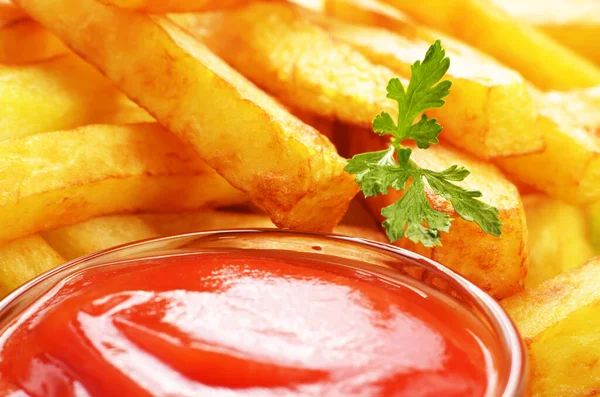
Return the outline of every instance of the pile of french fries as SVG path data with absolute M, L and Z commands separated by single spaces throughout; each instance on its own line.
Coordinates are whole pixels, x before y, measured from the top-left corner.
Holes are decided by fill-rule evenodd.
M 385 148 L 385 141 L 371 132 L 371 122 L 379 112 L 398 113 L 384 91 L 391 77 L 410 78 L 411 66 L 439 38 L 452 62 L 447 77 L 454 84 L 444 106 L 429 113 L 443 125 L 442 142 L 426 150 L 415 150 L 412 158 L 418 165 L 438 171 L 456 163 L 472 171 L 463 186 L 482 192 L 484 201 L 498 208 L 504 229 L 501 239 L 484 233 L 474 224 L 460 218 L 448 202 L 427 190 L 432 206 L 454 218 L 450 232 L 442 236 L 443 247 L 425 248 L 402 238 L 397 244 L 435 260 L 460 273 L 499 300 L 516 323 L 530 351 L 533 396 L 591 396 L 600 391 L 600 259 L 591 259 L 600 253 L 600 31 L 600 2 L 582 0 L 561 8 L 541 0 L 296 0 L 12 0 L 0 0 L 0 295 L 4 295 L 44 271 L 85 254 L 141 239 L 195 231 L 228 228 L 275 227 L 344 234 L 386 242 L 379 226 L 381 209 L 400 198 L 402 191 L 365 200 L 353 198 L 358 190 L 354 177 L 343 170 L 346 156 Z

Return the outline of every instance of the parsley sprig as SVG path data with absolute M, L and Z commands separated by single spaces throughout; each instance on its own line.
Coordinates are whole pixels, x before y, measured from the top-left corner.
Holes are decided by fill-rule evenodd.
M 448 232 L 453 219 L 446 213 L 435 210 L 431 205 L 425 193 L 426 183 L 437 194 L 450 202 L 459 216 L 468 221 L 474 221 L 487 233 L 497 236 L 501 235 L 501 223 L 497 209 L 479 200 L 482 195 L 479 191 L 468 190 L 453 183 L 463 181 L 470 173 L 466 168 L 454 165 L 440 172 L 421 168 L 410 159 L 413 150 L 401 144 L 406 140 L 413 140 L 419 148 L 426 149 L 437 143 L 442 127 L 435 119 L 430 119 L 423 112 L 443 105 L 451 87 L 451 81 L 440 81 L 448 70 L 450 62 L 439 40 L 429 47 L 423 62 L 417 61 L 411 67 L 411 78 L 406 90 L 398 78 L 390 79 L 387 88 L 387 97 L 398 103 L 398 118 L 396 123 L 386 111 L 377 115 L 373 122 L 373 128 L 376 134 L 391 136 L 391 142 L 388 149 L 358 154 L 348 161 L 345 171 L 356 175 L 356 180 L 366 197 L 387 194 L 389 189 L 404 190 L 403 196 L 395 203 L 382 209 L 381 213 L 386 219 L 383 224 L 389 238 L 393 242 L 405 236 L 412 241 L 428 247 L 441 245 L 441 232 Z

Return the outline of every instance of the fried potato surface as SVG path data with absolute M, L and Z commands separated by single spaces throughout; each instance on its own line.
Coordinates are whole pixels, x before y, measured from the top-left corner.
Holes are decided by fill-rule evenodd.
M 526 288 L 533 288 L 544 281 L 572 268 L 582 265 L 593 256 L 593 250 L 588 229 L 585 212 L 582 208 L 573 206 L 541 194 L 531 194 L 523 196 L 523 200 L 527 222 L 527 227 L 529 235 L 528 244 L 530 259 L 525 285 Z
M 246 196 L 232 187 L 199 159 L 194 152 L 167 131 L 154 123 L 123 126 L 95 125 L 71 130 L 41 134 L 0 143 L 0 189 L 3 193 L 0 197 L 0 243 L 46 230 L 117 212 L 168 211 L 192 209 L 205 206 L 228 205 L 243 202 Z
M 329 140 L 290 114 L 277 102 L 249 82 L 206 48 L 164 17 L 144 15 L 102 5 L 93 0 L 72 1 L 68 0 L 18 0 L 18 4 L 35 19 L 53 31 L 68 45 L 101 70 L 130 97 L 147 110 L 161 123 L 175 133 L 233 185 L 243 191 L 281 227 L 318 231 L 330 231 L 341 218 L 358 189 L 352 177 L 343 170 L 346 161 L 338 155 Z
M 545 150 L 541 153 L 501 159 L 497 159 L 497 163 L 509 174 L 514 178 L 539 190 L 544 192 L 553 197 L 575 205 L 590 204 L 600 199 L 600 136 L 593 126 L 584 124 L 586 116 L 575 113 L 574 109 L 565 104 L 569 97 L 555 93 L 543 94 L 533 90 L 539 110 L 538 123 L 543 133 L 546 146 Z
M 400 9 L 418 22 L 447 33 L 489 54 L 508 66 L 521 73 L 525 78 L 544 90 L 556 89 L 563 90 L 595 86 L 600 84 L 600 69 L 591 62 L 553 40 L 537 29 L 512 17 L 489 1 L 473 0 L 425 0 L 421 1 L 407 0 L 383 0 L 383 2 Z
M 175 12 L 198 11 L 203 11 L 226 8 L 233 7 L 249 3 L 252 0 L 97 0 L 101 3 L 111 6 L 133 10 L 138 10 L 151 13 L 164 13 Z
M 16 20 L 8 22 L 2 19 L 0 14 L 0 64 L 20 64 L 36 62 L 54 57 L 67 52 L 65 45 L 53 34 L 36 22 L 26 18 Z
M 65 261 L 43 238 L 38 235 L 28 236 L 0 246 L 0 296 L 4 296 L 24 283 L 46 271 L 65 262 Z
M 591 235 L 591 239 L 596 255 L 600 255 L 600 201 L 590 206 L 587 210 L 589 226 L 590 233 Z
M 223 210 L 208 210 L 196 212 L 161 214 L 140 214 L 139 218 L 143 220 L 161 235 L 170 235 L 210 230 L 218 230 L 236 228 L 273 228 L 274 224 L 265 214 L 249 212 L 239 212 Z M 386 243 L 386 238 L 373 218 L 366 211 L 359 202 L 355 200 L 351 204 L 349 210 L 343 220 L 334 228 L 334 233 L 367 239 Z
M 534 104 L 525 82 L 519 74 L 501 65 L 496 61 L 464 44 L 450 38 L 442 38 L 444 47 L 451 61 L 446 78 L 452 81 L 452 87 L 443 107 L 426 112 L 432 117 L 436 117 L 444 127 L 442 138 L 467 151 L 481 158 L 503 157 L 542 151 L 544 147 L 542 132 L 538 129 Z M 399 35 L 387 30 L 340 23 L 326 23 L 328 31 L 336 37 L 357 48 L 374 63 L 386 66 L 403 77 L 410 78 L 412 64 L 421 58 L 431 44 L 440 37 L 428 32 L 414 31 L 406 35 Z
M 120 245 L 136 241 L 159 236 L 159 233 L 146 223 L 139 217 L 135 215 L 110 215 L 95 218 L 79 223 L 43 232 L 42 236 L 64 259 L 69 260 Z
M 553 105 L 564 108 L 575 117 L 578 123 L 582 124 L 584 128 L 600 137 L 600 86 L 595 87 L 565 91 L 553 91 L 546 93 L 545 98 Z
M 438 171 L 455 164 L 464 166 L 472 172 L 463 183 L 466 188 L 481 191 L 483 195 L 482 200 L 498 208 L 503 225 L 501 239 L 485 233 L 474 223 L 466 221 L 460 218 L 448 202 L 427 189 L 426 193 L 432 205 L 436 210 L 448 213 L 454 219 L 450 231 L 442 234 L 442 242 L 443 246 L 428 248 L 413 243 L 407 239 L 399 240 L 396 245 L 421 254 L 442 264 L 462 275 L 498 299 L 510 296 L 523 288 L 528 261 L 527 242 L 527 233 L 523 205 L 516 187 L 504 177 L 500 171 L 492 165 L 481 161 L 447 145 L 432 145 L 428 150 L 414 150 L 411 159 L 419 166 Z M 350 154 L 367 151 L 380 150 L 385 147 L 382 140 L 371 132 L 364 130 L 356 130 L 351 133 L 349 145 Z M 367 202 L 373 214 L 382 220 L 380 213 L 382 208 L 392 204 L 402 196 L 401 192 L 390 190 L 387 195 L 368 198 Z
M 202 39 L 217 53 L 252 80 L 293 107 L 348 123 L 368 127 L 375 116 L 384 110 L 393 116 L 398 113 L 394 102 L 387 99 L 385 88 L 389 80 L 397 75 L 409 78 L 411 64 L 424 54 L 435 38 L 428 41 L 413 37 L 403 37 L 384 30 L 370 29 L 333 21 L 291 4 L 267 3 L 256 3 L 246 7 L 208 15 L 190 14 L 173 16 L 177 22 Z M 448 76 L 455 82 L 444 107 L 428 112 L 438 118 L 445 128 L 443 136 L 458 146 L 484 158 L 542 151 L 543 145 L 542 136 L 537 127 L 533 103 L 521 77 L 485 56 L 478 57 L 464 45 L 462 50 L 451 54 L 452 65 Z M 481 71 L 472 65 L 473 60 L 482 66 Z
M 105 77 L 74 55 L 66 55 L 29 65 L 0 65 L 0 141 L 46 132 L 70 129 L 89 124 L 102 123 L 130 123 L 152 121 L 152 117 L 145 111 L 130 101 L 120 92 Z
M 503 301 L 502 305 L 514 322 L 528 346 L 532 378 L 530 394 L 534 397 L 586 397 L 594 395 L 600 387 L 600 368 L 597 364 L 600 357 L 600 334 L 598 333 L 600 316 L 600 258 L 595 258 L 586 264 L 550 279 L 532 289 L 527 290 Z
M 600 2 L 593 0 L 571 0 L 567 2 L 560 0 L 494 0 L 495 4 L 517 19 L 536 27 L 562 44 L 600 65 L 600 46 L 589 44 L 600 39 Z
M 27 18 L 27 14 L 21 9 L 17 7 L 9 0 L 0 0 L 0 20 L 12 22 L 13 21 Z

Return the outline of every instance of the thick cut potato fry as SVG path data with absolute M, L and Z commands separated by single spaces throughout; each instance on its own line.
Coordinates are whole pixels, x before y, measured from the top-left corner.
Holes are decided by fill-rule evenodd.
M 398 8 L 420 23 L 447 33 L 489 54 L 508 66 L 519 72 L 527 79 L 542 89 L 548 90 L 553 89 L 562 90 L 595 86 L 600 84 L 600 69 L 591 62 L 553 40 L 535 28 L 512 17 L 489 1 L 481 0 L 425 0 L 421 1 L 407 0 L 383 0 L 383 2 Z
M 87 124 L 104 123 L 133 123 L 153 120 L 149 114 L 130 101 L 99 73 L 74 55 L 67 55 L 31 65 L 0 65 L 0 142 L 8 139 L 17 138 L 44 132 L 71 129 Z
M 528 262 L 527 241 L 527 233 L 523 206 L 517 188 L 510 182 L 492 165 L 481 161 L 446 145 L 434 145 L 426 150 L 414 150 L 411 158 L 420 166 L 438 171 L 455 164 L 464 166 L 471 171 L 463 185 L 469 189 L 482 191 L 482 200 L 499 209 L 502 224 L 502 238 L 486 234 L 475 223 L 466 221 L 459 217 L 448 202 L 436 195 L 430 189 L 426 193 L 433 207 L 437 210 L 448 213 L 454 219 L 449 233 L 442 233 L 442 246 L 430 248 L 417 245 L 406 239 L 399 240 L 396 245 L 424 255 L 448 267 L 467 278 L 496 298 L 505 298 L 521 290 L 523 286 Z M 384 141 L 370 131 L 358 130 L 352 131 L 349 146 L 350 154 L 359 152 L 379 150 L 385 147 Z M 392 204 L 402 196 L 401 192 L 390 190 L 387 195 L 368 198 L 367 202 L 373 214 L 383 220 L 380 214 L 382 208 Z
M 589 229 L 591 234 L 591 239 L 596 255 L 600 255 L 600 202 L 599 202 L 592 205 L 587 209 L 589 225 Z
M 562 44 L 572 49 L 584 57 L 588 58 L 600 65 L 600 46 L 589 44 L 600 40 L 600 3 L 596 0 L 570 0 L 566 2 L 562 0 L 494 0 L 495 4 L 517 19 L 536 27 Z
M 243 191 L 281 227 L 318 231 L 330 231 L 342 217 L 358 188 L 351 176 L 344 171 L 345 160 L 338 155 L 329 140 L 287 112 L 282 106 L 228 66 L 205 47 L 164 17 L 143 15 L 101 5 L 94 0 L 82 0 L 74 3 L 69 0 L 18 0 L 18 4 L 35 19 L 53 31 L 68 45 L 100 69 L 128 95 L 192 147 L 210 166 L 214 168 L 234 186 Z
M 0 197 L 0 219 L 3 226 L 0 230 L 0 243 L 31 234 L 82 221 L 97 216 L 118 212 L 161 211 L 193 209 L 209 205 L 228 205 L 243 202 L 246 198 L 198 159 L 195 153 L 166 131 L 154 123 L 125 126 L 96 125 L 72 130 L 41 134 L 20 139 L 10 140 L 0 144 L 0 189 L 3 193 Z
M 234 7 L 248 3 L 252 0 L 97 0 L 106 5 L 133 10 L 138 10 L 151 13 L 186 12 L 187 11 L 203 11 Z
M 200 212 L 161 214 L 140 214 L 139 218 L 143 220 L 161 235 L 170 235 L 210 230 L 218 230 L 236 228 L 273 228 L 274 224 L 265 214 L 257 213 L 246 213 L 218 210 L 209 210 Z M 339 225 L 334 229 L 334 233 L 373 240 L 386 243 L 387 240 L 372 217 L 368 214 L 359 202 L 353 201 L 345 217 Z
M 593 126 L 584 124 L 585 116 L 580 116 L 567 106 L 563 101 L 566 97 L 555 93 L 543 94 L 534 92 L 539 109 L 538 123 L 543 133 L 546 145 L 546 149 L 541 153 L 502 159 L 497 159 L 498 164 L 509 174 L 516 179 L 554 197 L 575 205 L 588 204 L 600 200 L 600 136 L 594 130 Z
M 292 108 L 321 116 L 367 127 L 371 125 L 373 118 L 384 109 L 393 115 L 398 114 L 393 102 L 386 98 L 386 88 L 388 81 L 396 75 L 390 69 L 373 64 L 351 46 L 333 39 L 331 35 L 310 19 L 317 16 L 294 4 L 259 2 L 235 10 L 208 14 L 182 14 L 170 16 L 175 22 L 207 44 L 215 52 L 259 86 L 264 88 Z
M 444 39 L 443 44 L 447 54 L 451 60 L 450 68 L 446 76 L 452 83 L 451 91 L 443 107 L 428 111 L 429 116 L 438 118 L 444 129 L 442 138 L 481 158 L 503 157 L 542 151 L 544 145 L 541 132 L 537 125 L 535 108 L 525 82 L 520 75 L 504 67 L 492 59 L 452 39 Z M 328 32 L 357 48 L 373 62 L 386 66 L 402 76 L 410 78 L 411 73 L 410 66 L 424 55 L 428 48 L 436 39 L 432 34 L 427 40 L 414 36 L 401 36 L 385 30 L 338 23 L 328 23 Z
M 68 260 L 120 245 L 136 241 L 159 236 L 158 232 L 136 215 L 110 215 L 91 219 L 87 221 L 43 232 L 42 237 L 63 257 Z
M 372 119 L 384 109 L 393 116 L 398 113 L 395 104 L 386 98 L 385 88 L 389 80 L 396 75 L 410 78 L 410 64 L 422 57 L 434 40 L 429 41 L 398 36 L 388 31 L 369 29 L 330 20 L 291 4 L 257 3 L 250 6 L 210 15 L 189 14 L 172 16 L 177 22 L 202 39 L 217 53 L 247 76 L 294 108 L 366 127 L 371 125 Z M 541 151 L 543 147 L 542 134 L 537 128 L 533 102 L 521 77 L 484 56 L 479 57 L 463 45 L 459 56 L 451 53 L 452 65 L 448 76 L 455 82 L 444 107 L 430 111 L 445 126 L 444 137 L 463 149 L 485 158 Z
M 0 0 L 0 20 L 5 21 L 13 21 L 27 18 L 27 14 L 21 9 L 17 7 L 9 0 Z
M 65 260 L 54 250 L 50 246 L 40 235 L 35 235 L 15 240 L 0 247 L 0 296 L 4 296 L 27 281 L 48 270 L 65 262 Z
M 546 93 L 545 97 L 548 101 L 556 106 L 562 107 L 574 116 L 577 122 L 583 125 L 584 128 L 600 137 L 600 86 L 582 89 L 567 91 L 553 91 Z
M 587 226 L 584 210 L 540 194 L 524 195 L 523 200 L 527 221 L 527 226 L 529 237 L 528 244 L 530 259 L 525 285 L 526 288 L 532 288 L 544 281 L 572 268 L 582 265 L 594 255 Z
M 54 57 L 65 53 L 68 51 L 64 44 L 54 35 L 35 21 L 28 19 L 21 19 L 4 24 L 0 16 L 0 63 L 9 64 L 19 64 L 36 62 Z
M 600 368 L 597 364 L 600 358 L 600 335 L 598 331 L 600 324 L 600 258 L 596 258 L 584 265 L 550 279 L 536 287 L 516 295 L 502 302 L 504 308 L 512 318 L 529 348 L 530 362 L 532 378 L 530 394 L 534 397 L 586 397 L 595 395 L 600 386 Z

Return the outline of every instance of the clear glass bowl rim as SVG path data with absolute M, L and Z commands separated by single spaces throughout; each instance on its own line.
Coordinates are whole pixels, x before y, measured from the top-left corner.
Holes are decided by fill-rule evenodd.
M 275 234 L 304 237 L 336 243 L 346 243 L 370 248 L 416 264 L 428 271 L 451 280 L 468 295 L 485 315 L 500 338 L 500 342 L 505 353 L 509 355 L 509 364 L 507 380 L 504 385 L 504 390 L 498 390 L 498 397 L 519 397 L 527 395 L 528 375 L 528 367 L 527 350 L 512 321 L 504 311 L 496 300 L 469 281 L 446 267 L 430 259 L 410 251 L 392 245 L 355 237 L 334 234 L 318 233 L 272 229 L 253 228 L 251 229 L 230 229 L 195 232 L 148 239 L 117 246 L 78 258 L 58 266 L 36 277 L 15 290 L 0 301 L 0 316 L 9 307 L 23 297 L 31 290 L 40 284 L 49 279 L 78 266 L 84 266 L 104 257 L 134 249 L 138 252 L 143 252 L 144 248 L 149 248 L 154 244 L 162 242 L 175 242 L 179 240 L 191 241 L 202 238 L 211 237 L 234 237 L 254 235 L 258 233 Z

